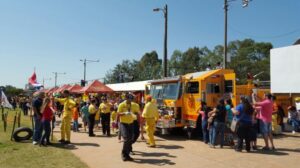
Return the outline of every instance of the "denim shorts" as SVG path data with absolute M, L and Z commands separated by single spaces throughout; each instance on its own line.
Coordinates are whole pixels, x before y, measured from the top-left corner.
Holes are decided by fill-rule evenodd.
M 264 121 L 260 122 L 260 132 L 263 134 L 267 134 L 271 133 L 272 129 L 271 121 L 270 123 L 266 122 L 262 122 Z

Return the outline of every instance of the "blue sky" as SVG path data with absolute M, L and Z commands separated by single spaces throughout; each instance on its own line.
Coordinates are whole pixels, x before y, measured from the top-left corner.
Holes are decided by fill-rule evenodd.
M 168 51 L 169 58 L 175 49 L 184 51 L 190 47 L 196 46 L 200 47 L 207 46 L 211 48 L 219 44 L 223 44 L 224 20 L 223 0 L 42 0 L 0 0 L 0 85 L 12 85 L 23 88 L 36 67 L 37 79 L 41 84 L 43 78 L 53 78 L 44 82 L 47 87 L 54 85 L 54 76 L 52 72 L 66 72 L 66 75 L 58 76 L 58 84 L 77 82 L 83 78 L 83 64 L 79 60 L 84 58 L 94 60 L 100 59 L 99 63 L 87 64 L 87 79 L 103 78 L 109 69 L 113 69 L 115 65 L 125 59 L 135 59 L 139 60 L 144 53 L 156 50 L 161 58 L 163 54 L 164 17 L 162 13 L 153 13 L 152 8 L 162 7 L 167 3 L 169 8 Z M 237 0 L 230 3 L 228 18 L 229 24 L 228 41 L 247 38 L 251 38 L 257 41 L 271 42 L 276 48 L 290 45 L 300 37 L 300 24 L 299 20 L 300 0 L 252 0 L 247 8 L 241 8 L 242 0 Z

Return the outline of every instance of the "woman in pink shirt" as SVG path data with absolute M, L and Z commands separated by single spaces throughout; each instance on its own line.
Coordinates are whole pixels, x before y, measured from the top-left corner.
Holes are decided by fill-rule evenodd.
M 270 93 L 266 94 L 265 95 L 265 100 L 253 104 L 256 106 L 257 108 L 257 106 L 261 108 L 260 113 L 260 118 L 262 122 L 260 124 L 260 130 L 263 135 L 265 143 L 265 147 L 263 147 L 263 150 L 270 150 L 269 145 L 268 138 L 270 141 L 272 150 L 275 150 L 272 133 L 272 124 L 271 126 L 272 121 L 273 103 L 271 99 L 272 99 L 272 95 Z

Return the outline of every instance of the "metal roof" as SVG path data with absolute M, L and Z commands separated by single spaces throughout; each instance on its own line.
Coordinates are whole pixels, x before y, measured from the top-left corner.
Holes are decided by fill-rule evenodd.
M 124 83 L 108 84 L 106 85 L 109 87 L 113 90 L 116 91 L 143 91 L 145 90 L 145 86 L 149 81 L 147 80 L 145 81 L 130 82 Z
M 179 76 L 175 77 L 166 78 L 162 79 L 154 80 L 149 81 L 149 83 L 159 83 L 174 82 L 179 81 L 181 77 Z

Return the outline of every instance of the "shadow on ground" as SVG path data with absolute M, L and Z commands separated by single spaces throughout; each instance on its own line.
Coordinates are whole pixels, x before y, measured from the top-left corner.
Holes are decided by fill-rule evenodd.
M 139 155 L 143 157 L 164 157 L 177 158 L 176 156 L 172 155 L 168 154 L 170 153 L 156 152 L 148 152 L 134 151 L 135 155 Z
M 278 149 L 274 151 L 272 150 L 267 150 L 269 151 L 263 150 L 252 151 L 251 153 L 258 154 L 272 155 L 281 156 L 285 155 L 289 155 L 289 154 L 285 152 L 280 152 L 282 151 L 284 150 L 282 150 Z
M 133 162 L 140 164 L 149 164 L 161 166 L 168 165 L 173 165 L 177 164 L 168 159 L 143 159 L 137 158 L 136 160 L 135 158 Z
M 79 149 L 73 144 L 66 144 L 56 143 L 51 144 L 53 145 L 46 146 L 48 147 L 52 147 L 64 149 L 72 150 Z
M 183 146 L 175 145 L 156 145 L 156 148 L 171 149 L 183 149 L 184 147 Z
M 72 143 L 72 145 L 79 146 L 87 146 L 96 147 L 100 147 L 100 145 L 96 143 Z

